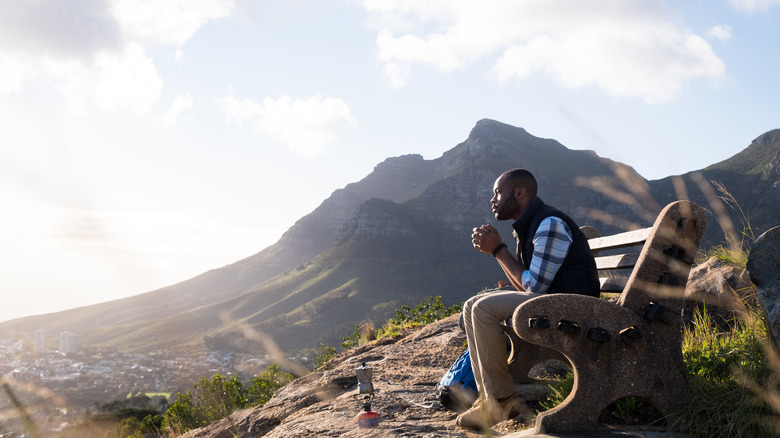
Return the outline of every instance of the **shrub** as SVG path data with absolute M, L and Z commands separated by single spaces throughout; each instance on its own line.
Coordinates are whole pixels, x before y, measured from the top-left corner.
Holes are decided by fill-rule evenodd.
M 462 305 L 454 305 L 450 308 L 446 308 L 441 301 L 441 296 L 436 296 L 422 302 L 413 308 L 407 305 L 403 305 L 401 310 L 396 309 L 396 317 L 387 322 L 400 325 L 413 326 L 431 323 L 442 319 L 454 314 L 462 311 Z
M 697 311 L 694 317 L 694 324 L 684 330 L 683 353 L 688 379 L 693 395 L 693 402 L 673 420 L 676 430 L 702 437 L 737 437 L 772 436 L 778 432 L 777 421 L 770 407 L 761 397 L 762 393 L 778 394 L 777 375 L 766 359 L 765 350 L 767 339 L 766 325 L 760 315 L 754 314 L 737 321 L 729 332 L 721 332 L 704 311 Z
M 457 304 L 447 308 L 441 301 L 440 295 L 428 299 L 413 307 L 404 304 L 401 309 L 395 309 L 396 318 L 391 318 L 381 327 L 377 330 L 372 321 L 365 321 L 359 325 L 356 324 L 351 337 L 341 337 L 341 343 L 342 351 L 358 346 L 370 341 L 387 337 L 396 337 L 402 334 L 403 329 L 434 322 L 462 311 L 462 304 Z M 315 368 L 319 368 L 338 353 L 336 349 L 321 343 L 319 354 L 315 356 Z
M 270 368 L 251 380 L 251 385 L 248 389 L 235 377 L 226 378 L 216 373 L 211 379 L 204 377 L 198 380 L 191 391 L 183 394 L 179 393 L 175 402 L 171 404 L 165 414 L 164 425 L 168 430 L 176 434 L 180 434 L 192 429 L 205 426 L 213 422 L 229 416 L 234 411 L 265 403 L 272 397 L 276 390 L 293 379 L 293 375 L 280 370 L 279 365 L 273 363 Z
M 278 364 L 272 364 L 269 368 L 258 376 L 252 379 L 251 384 L 246 393 L 247 404 L 251 406 L 265 404 L 274 395 L 277 390 L 293 380 L 294 376 L 292 374 L 281 371 Z
M 320 343 L 320 349 L 319 354 L 315 356 L 314 361 L 315 359 L 315 368 L 318 368 L 324 365 L 337 354 L 337 350 L 335 348 L 328 346 L 323 343 Z
M 442 303 L 440 295 L 428 299 L 413 307 L 404 304 L 400 309 L 395 309 L 396 317 L 388 320 L 377 332 L 377 338 L 382 338 L 388 336 L 394 337 L 401 335 L 402 329 L 431 323 L 442 319 L 462 311 L 462 304 L 456 304 L 448 308 Z

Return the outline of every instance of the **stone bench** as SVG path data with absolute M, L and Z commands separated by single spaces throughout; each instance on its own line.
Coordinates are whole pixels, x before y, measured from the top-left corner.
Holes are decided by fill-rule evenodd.
M 533 381 L 528 375 L 533 366 L 544 360 L 555 359 L 570 364 L 574 374 L 574 386 L 566 400 L 554 408 L 538 414 L 533 433 L 561 433 L 594 431 L 601 428 L 598 422 L 599 415 L 610 403 L 628 397 L 638 397 L 648 401 L 664 415 L 674 412 L 690 401 L 690 392 L 685 374 L 681 348 L 681 308 L 688 274 L 706 225 L 704 210 L 696 204 L 686 201 L 677 201 L 665 207 L 651 228 L 589 239 L 601 277 L 602 298 L 571 294 L 548 294 L 525 302 L 514 311 L 511 329 L 506 330 L 512 345 L 509 357 L 510 371 L 518 384 Z M 617 297 L 603 297 L 611 293 Z

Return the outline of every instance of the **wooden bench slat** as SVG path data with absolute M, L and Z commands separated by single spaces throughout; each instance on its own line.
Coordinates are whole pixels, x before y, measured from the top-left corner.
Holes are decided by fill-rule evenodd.
M 595 238 L 588 241 L 591 251 L 595 251 L 605 249 L 615 249 L 642 244 L 646 241 L 653 227 L 648 228 L 630 231 L 618 234 Z
M 600 283 L 602 292 L 613 292 L 618 293 L 622 292 L 627 282 L 628 277 L 622 276 L 617 277 L 605 277 L 599 278 Z
M 638 253 L 627 253 L 623 254 L 595 257 L 596 265 L 598 270 L 618 269 L 627 268 L 632 268 L 636 265 L 639 255 Z

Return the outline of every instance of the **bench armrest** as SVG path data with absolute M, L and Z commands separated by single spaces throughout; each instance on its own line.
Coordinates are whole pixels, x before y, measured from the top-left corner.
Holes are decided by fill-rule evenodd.
M 593 349 L 595 341 L 588 338 L 590 329 L 602 329 L 610 338 L 607 342 L 621 342 L 621 332 L 630 327 L 634 327 L 641 332 L 650 330 L 644 318 L 631 310 L 599 298 L 573 294 L 548 294 L 529 300 L 519 306 L 514 312 L 513 327 L 518 336 L 525 341 L 555 349 L 564 354 L 576 368 L 577 362 L 593 360 Z M 546 317 L 548 328 L 540 328 L 539 320 Z M 598 336 L 591 331 L 591 337 Z M 545 325 L 542 321 L 541 326 Z

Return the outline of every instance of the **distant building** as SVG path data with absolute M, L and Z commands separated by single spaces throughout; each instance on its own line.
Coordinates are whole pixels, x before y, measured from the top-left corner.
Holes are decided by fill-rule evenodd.
M 45 332 L 42 330 L 40 330 L 36 332 L 35 339 L 35 350 L 40 353 L 44 353 L 46 351 L 45 342 Z
M 78 335 L 67 331 L 60 334 L 60 345 L 59 349 L 61 353 L 66 353 L 66 354 L 78 352 Z
M 0 354 L 5 355 L 11 355 L 22 351 L 22 340 L 17 341 L 2 339 L 0 339 Z

